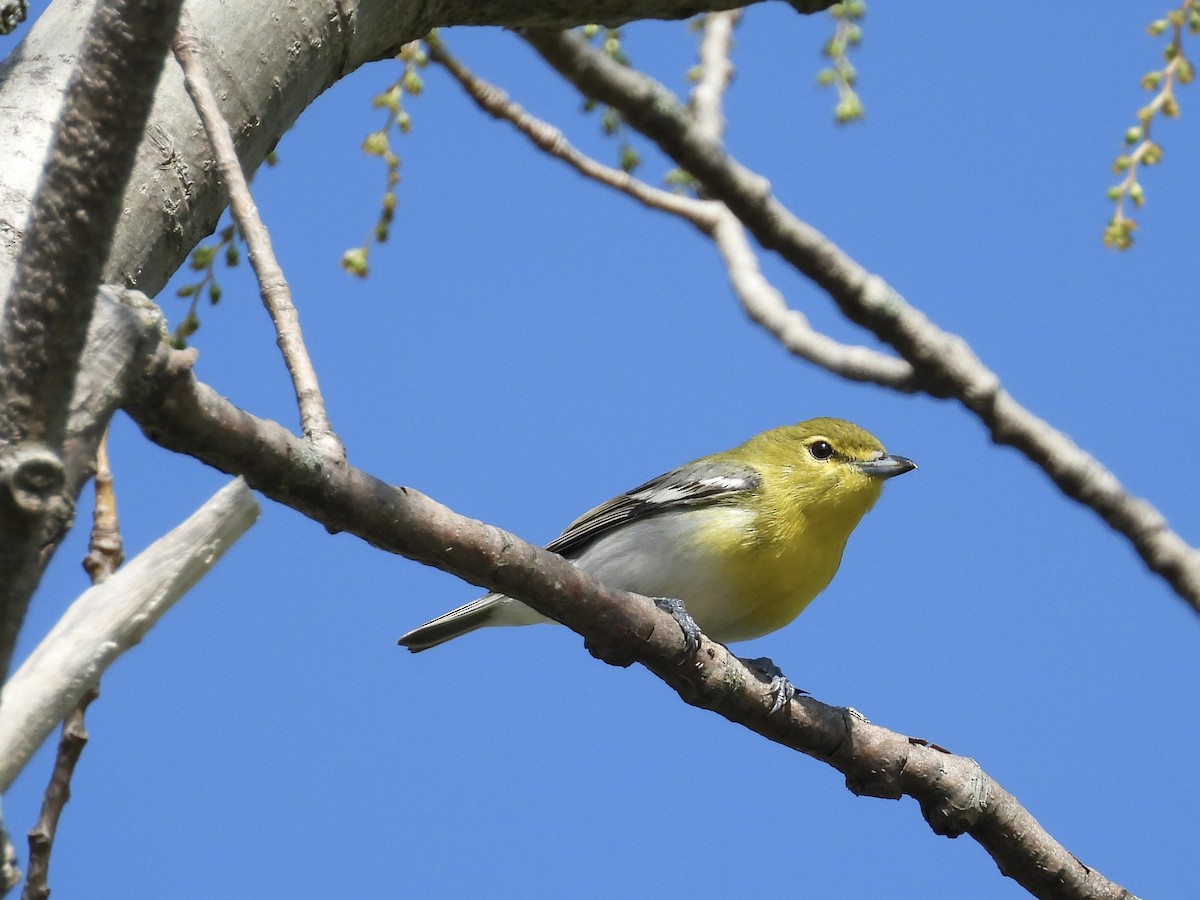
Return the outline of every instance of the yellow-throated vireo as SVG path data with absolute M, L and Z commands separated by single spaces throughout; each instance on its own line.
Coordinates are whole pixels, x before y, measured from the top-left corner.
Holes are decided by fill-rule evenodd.
M 547 547 L 612 587 L 675 603 L 668 605 L 691 642 L 688 625 L 723 643 L 754 639 L 789 624 L 830 582 L 838 568 L 850 533 L 880 497 L 884 480 L 917 468 L 910 459 L 888 454 L 878 439 L 853 423 L 833 418 L 817 418 L 763 432 L 732 450 L 700 458 L 652 480 L 583 514 Z M 402 636 L 399 643 L 416 653 L 485 626 L 520 625 L 552 621 L 519 601 L 494 592 L 444 614 Z

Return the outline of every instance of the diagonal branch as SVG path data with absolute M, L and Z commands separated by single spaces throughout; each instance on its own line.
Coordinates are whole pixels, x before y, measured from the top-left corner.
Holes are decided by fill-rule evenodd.
M 581 152 L 570 143 L 560 129 L 531 115 L 500 88 L 478 77 L 450 52 L 440 35 L 429 35 L 426 40 L 430 60 L 439 64 L 456 80 L 470 98 L 488 115 L 511 124 L 543 152 L 568 164 L 582 175 L 626 194 L 649 208 L 678 216 L 706 233 L 714 226 L 719 213 L 717 205 L 651 186 L 625 171 L 604 165 Z
M 299 408 L 303 433 L 327 456 L 344 455 L 344 448 L 330 425 L 316 373 L 302 335 L 298 313 L 292 301 L 290 287 L 273 251 L 268 230 L 260 217 L 238 158 L 233 138 L 206 77 L 200 54 L 200 38 L 185 16 L 173 45 L 173 51 L 184 73 L 186 88 L 199 114 L 229 192 L 231 213 L 248 247 L 250 262 L 259 284 L 262 299 L 275 327 L 278 343 L 291 377 Z
M 94 686 L 82 698 L 64 721 L 54 766 L 45 794 L 38 822 L 28 835 L 30 850 L 29 871 L 21 900 L 46 900 L 51 892 L 48 883 L 50 854 L 60 817 L 71 794 L 71 779 L 89 737 L 85 723 L 86 709 L 100 693 Z
M 916 389 L 910 364 L 862 346 L 846 345 L 816 331 L 802 313 L 789 308 L 783 295 L 764 276 L 742 226 L 724 204 L 713 200 L 698 200 L 648 185 L 625 171 L 603 165 L 572 146 L 558 128 L 529 114 L 500 88 L 476 76 L 448 51 L 440 36 L 428 38 L 429 58 L 443 66 L 482 110 L 497 119 L 508 122 L 545 153 L 570 165 L 584 176 L 630 196 L 648 208 L 677 216 L 713 239 L 725 263 L 731 284 L 749 317 L 773 333 L 788 351 L 847 379 L 875 383 L 909 393 Z
M 160 347 L 155 371 L 148 374 L 148 392 L 127 409 L 150 439 L 227 472 L 241 474 L 252 487 L 318 521 L 332 532 L 349 531 L 379 548 L 437 567 L 482 587 L 513 596 L 583 635 L 593 655 L 618 666 L 638 662 L 659 676 L 689 704 L 715 712 L 776 742 L 826 762 L 846 775 L 848 788 L 857 794 L 890 798 L 914 796 L 935 833 L 951 836 L 970 833 L 1006 872 L 1043 898 L 1129 898 L 1129 894 L 1077 860 L 1043 828 L 1018 801 L 985 774 L 975 762 L 874 725 L 808 697 L 796 698 L 773 716 L 771 687 L 723 646 L 703 638 L 698 652 L 686 659 L 683 636 L 671 617 L 645 598 L 607 587 L 559 556 L 530 545 L 497 528 L 458 515 L 413 489 L 388 485 L 340 459 L 329 459 L 279 425 L 244 412 L 195 379 L 190 367 L 194 356 Z
M 139 643 L 164 614 L 205 575 L 258 518 L 259 504 L 242 481 L 234 481 L 222 488 L 185 520 L 110 576 L 81 594 L 8 681 L 0 695 L 0 791 L 6 790 L 59 721 L 92 689 L 109 666 L 125 652 Z
M 586 95 L 618 109 L 629 124 L 658 144 L 670 158 L 701 181 L 708 196 L 723 201 L 764 247 L 773 250 L 828 293 L 848 318 L 866 328 L 895 349 L 913 368 L 919 388 L 934 397 L 956 399 L 983 421 L 995 442 L 1015 447 L 1043 470 L 1064 494 L 1094 510 L 1113 528 L 1127 537 L 1149 568 L 1165 579 L 1179 596 L 1200 612 L 1200 552 L 1171 530 L 1164 516 L 1146 501 L 1129 493 L 1109 470 L 1065 435 L 1018 403 L 961 337 L 943 331 L 876 275 L 871 274 L 810 225 L 800 220 L 772 195 L 768 181 L 742 166 L 696 127 L 689 113 L 665 87 L 647 76 L 612 62 L 576 34 L 532 29 L 523 36 L 544 59 Z

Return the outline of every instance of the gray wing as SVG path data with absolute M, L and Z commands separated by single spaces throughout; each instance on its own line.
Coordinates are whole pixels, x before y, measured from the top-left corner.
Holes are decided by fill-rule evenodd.
M 547 545 L 547 549 L 569 558 L 599 537 L 628 522 L 665 512 L 693 506 L 706 505 L 757 489 L 761 480 L 759 473 L 747 464 L 698 460 L 656 478 L 589 511 L 570 524 L 560 536 Z

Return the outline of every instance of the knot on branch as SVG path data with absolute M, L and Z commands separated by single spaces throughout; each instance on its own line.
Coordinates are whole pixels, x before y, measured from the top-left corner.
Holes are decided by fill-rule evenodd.
M 900 774 L 902 767 L 902 760 L 886 756 L 866 756 L 854 770 L 846 773 L 845 782 L 847 789 L 857 796 L 863 796 L 896 800 L 903 796 L 903 791 L 900 786 Z
M 0 460 L 0 495 L 17 510 L 29 516 L 43 516 L 49 513 L 51 507 L 60 497 L 65 485 L 65 468 L 60 456 L 41 444 L 24 444 L 13 449 Z
M 958 758 L 957 765 L 944 767 L 939 771 L 943 777 L 938 779 L 938 789 L 918 797 L 923 816 L 936 834 L 953 838 L 969 831 L 980 819 L 986 810 L 991 792 L 991 781 L 974 759 Z
M 899 799 L 904 793 L 901 782 L 907 761 L 905 750 L 890 732 L 871 726 L 859 712 L 848 708 L 838 709 L 845 738 L 830 758 L 831 762 L 844 773 L 847 788 L 857 796 L 869 796 L 884 799 Z

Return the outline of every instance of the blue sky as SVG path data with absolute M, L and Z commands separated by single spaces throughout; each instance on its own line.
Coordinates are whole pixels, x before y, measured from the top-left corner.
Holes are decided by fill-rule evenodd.
M 336 261 L 372 227 L 384 172 L 358 146 L 382 118 L 369 102 L 398 72 L 381 62 L 333 87 L 280 143 L 281 166 L 260 172 L 254 189 L 294 292 L 334 424 L 357 466 L 541 543 L 585 509 L 669 468 L 777 425 L 823 414 L 852 418 L 922 467 L 892 484 L 853 538 L 834 585 L 792 626 L 737 650 L 772 658 L 812 695 L 975 758 L 1081 860 L 1144 897 L 1187 896 L 1194 883 L 1197 718 L 1192 700 L 1200 677 L 1198 618 L 1094 515 L 1060 496 L 1045 476 L 954 405 L 846 383 L 789 357 L 739 311 L 713 249 L 687 225 L 644 210 L 541 156 L 509 128 L 480 116 L 444 74 L 432 66 L 400 150 L 404 173 L 392 242 L 374 252 L 369 281 L 344 276 Z M 175 610 L 105 677 L 52 864 L 55 895 L 161 897 L 776 895 L 912 898 L 1025 896 L 971 840 L 934 837 L 913 802 L 854 798 L 833 770 L 684 704 L 645 671 L 600 665 L 565 628 L 494 629 L 415 657 L 394 645 L 400 633 L 478 593 L 450 576 L 380 552 L 266 501 L 261 521 Z M 739 31 L 727 143 L 741 161 L 769 177 L 779 197 L 944 327 L 963 335 L 1018 399 L 1068 433 L 1162 511 L 1189 543 L 1200 541 L 1194 473 L 1197 307 L 1190 263 L 1200 231 L 1193 162 L 1200 156 L 1200 92 L 1182 91 L 1183 118 L 1158 129 L 1166 163 L 1148 174 L 1137 249 L 1118 256 L 1100 246 L 1112 158 L 1144 97 L 1137 80 L 1160 60 L 1143 27 L 1166 7 L 1143 1 L 1026 7 L 872 4 L 858 61 L 867 122 L 835 129 L 832 94 L 814 87 L 828 20 L 799 17 L 781 4 L 752 8 Z M 288 381 L 252 283 L 244 269 L 225 274 L 221 306 L 202 310 L 199 375 L 246 409 L 296 425 Z M 125 537 L 131 555 L 182 519 L 227 479 L 198 463 L 154 447 L 123 417 L 115 425 L 113 460 Z M 476 28 L 443 34 L 466 63 L 605 161 L 617 154 L 579 102 L 513 34 Z M 695 46 L 683 23 L 628 28 L 630 56 L 681 92 Z M 19 657 L 84 587 L 82 532 L 61 548 L 33 606 Z M 864 340 L 820 292 L 767 256 L 763 265 L 792 303 L 834 336 Z M 33 823 L 51 761 L 44 749 L 4 799 L 5 821 L 17 836 Z M 655 181 L 668 166 L 649 152 L 643 176 Z M 185 302 L 163 295 L 176 320 Z

